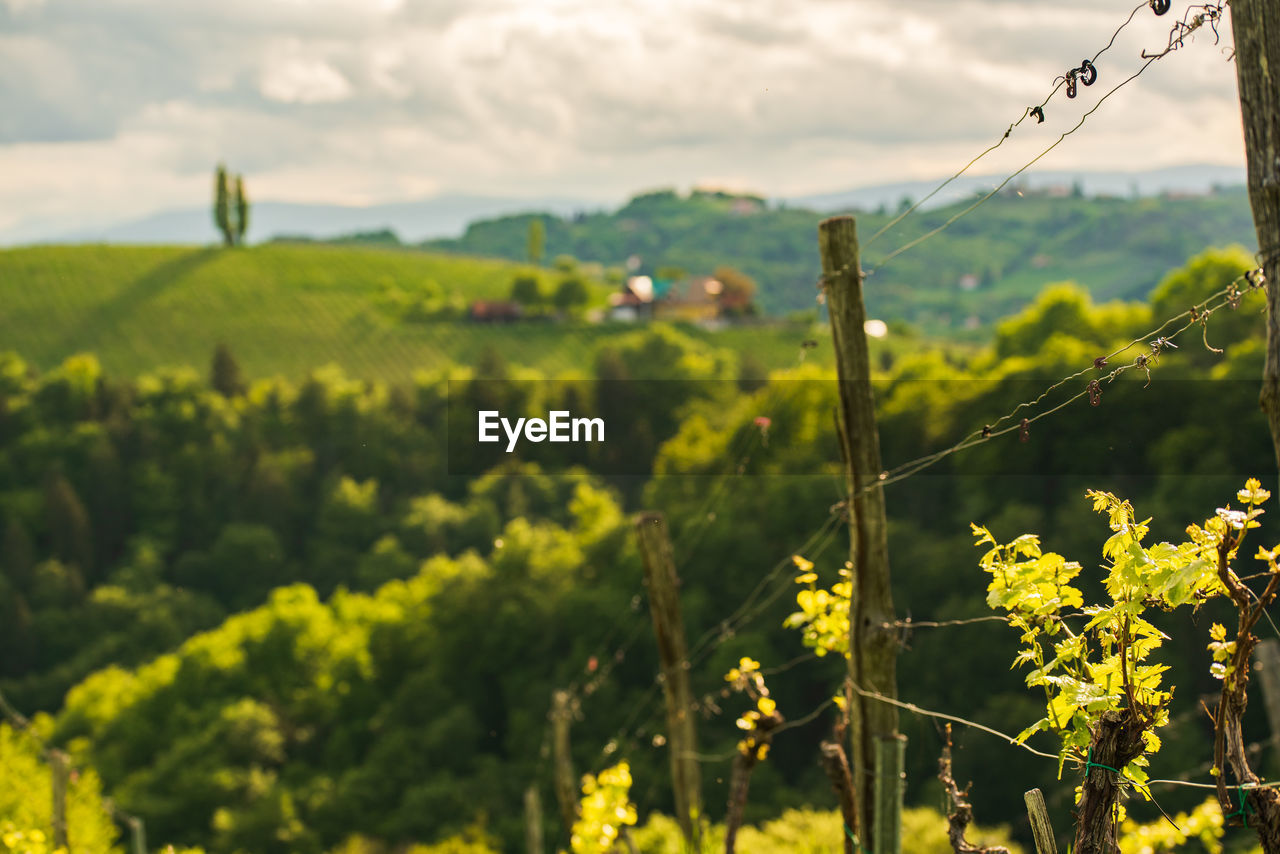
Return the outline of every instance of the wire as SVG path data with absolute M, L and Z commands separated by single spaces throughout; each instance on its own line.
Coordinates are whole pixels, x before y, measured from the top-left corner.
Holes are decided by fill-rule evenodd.
M 823 549 L 834 533 L 839 521 L 834 515 L 829 515 L 818 529 L 796 550 L 790 551 L 787 557 L 780 559 L 732 613 L 702 634 L 686 655 L 682 664 L 691 669 L 703 661 L 722 645 L 735 636 L 736 632 L 768 608 L 787 587 L 783 584 L 762 601 L 757 602 L 761 592 L 780 576 L 783 570 L 792 565 L 792 555 L 809 552 L 811 548 Z M 657 712 L 655 704 L 661 685 L 660 671 L 624 722 L 600 751 L 602 756 L 609 756 L 618 749 L 618 743 L 624 741 L 634 743 L 640 732 L 652 719 Z M 804 659 L 796 659 L 782 667 L 789 668 Z M 696 705 L 688 711 L 697 711 Z
M 977 722 L 957 716 L 925 709 L 915 704 L 901 701 L 863 688 L 850 680 L 851 687 L 859 695 L 901 708 L 913 714 L 951 721 L 998 737 L 1010 744 L 1042 757 L 1058 760 L 1059 756 L 1037 750 L 1009 735 Z
M 926 195 L 888 222 L 862 244 L 864 249 L 869 247 L 881 236 L 931 199 L 939 192 L 959 178 L 987 155 L 1001 147 L 1010 136 L 1013 130 L 1038 111 L 1043 115 L 1043 109 L 1066 82 L 1066 78 L 1060 76 L 1049 93 L 1039 105 L 1025 108 L 1022 115 L 1007 128 L 999 140 L 972 159 L 953 175 L 942 182 Z M 1108 43 L 1093 56 L 1090 62 L 1094 65 L 1100 57 L 1113 46 L 1121 31 L 1130 24 L 1138 12 L 1149 5 L 1148 0 L 1144 0 L 1133 9 L 1125 20 L 1113 33 Z
M 1050 153 L 1068 137 L 1080 129 L 1088 118 L 1101 107 L 1109 97 L 1142 74 L 1148 67 L 1164 54 L 1147 58 L 1139 70 L 1104 94 L 1092 108 L 1084 113 L 1076 125 L 1060 134 L 1059 138 L 1022 166 L 1002 180 L 996 187 L 964 209 L 950 217 L 942 224 L 920 236 L 909 241 L 882 258 L 874 267 L 864 274 L 869 276 L 874 274 L 895 258 L 937 235 L 993 197 L 1013 180 Z
M 1022 402 L 987 427 L 972 433 L 954 445 L 883 472 L 877 480 L 861 488 L 860 493 L 906 479 L 961 450 L 981 444 L 1021 428 L 1018 423 L 1002 429 L 992 429 L 1014 418 L 1021 411 L 1038 406 L 1053 391 L 1139 345 L 1161 342 L 1154 350 L 1157 358 L 1159 350 L 1192 326 L 1206 323 L 1211 315 L 1225 305 L 1234 304 L 1243 293 L 1237 286 L 1247 281 L 1249 290 L 1261 287 L 1261 279 L 1254 279 L 1259 270 L 1253 269 L 1239 276 L 1196 306 L 1166 320 L 1151 331 L 1134 339 L 1086 367 L 1052 384 L 1032 400 Z M 691 668 L 701 662 L 776 600 L 787 586 L 780 585 L 761 600 L 765 591 L 792 562 L 789 556 L 777 562 L 732 614 L 709 629 L 695 643 L 684 661 Z M 635 742 L 641 729 L 649 723 L 656 711 L 650 711 L 661 685 L 659 673 L 624 723 L 601 751 L 606 756 L 617 750 L 619 741 Z M 795 554 L 807 554 L 811 546 L 819 544 L 821 549 L 834 533 L 834 524 L 838 519 L 834 512 Z M 1135 369 L 1149 370 L 1157 364 L 1156 359 L 1144 352 L 1130 363 L 1116 367 L 1102 379 L 1112 382 L 1127 371 Z M 1086 388 L 1049 409 L 1028 417 L 1027 422 L 1032 423 L 1055 413 L 1090 394 Z M 961 621 L 947 621 L 953 624 L 1002 620 L 984 617 Z M 894 627 L 925 627 L 930 624 L 898 621 Z M 1168 335 L 1161 335 L 1183 318 L 1189 321 Z M 1011 736 L 987 729 L 993 734 L 1013 742 Z M 967 725 L 974 723 L 963 719 L 943 717 Z M 1020 745 L 1034 753 L 1040 753 L 1025 745 Z
M 1055 382 L 1034 398 L 1017 404 L 1013 409 L 982 428 L 972 432 L 955 444 L 936 452 L 922 456 L 882 472 L 877 479 L 857 490 L 856 495 L 906 479 L 958 452 L 987 442 L 1022 428 L 1024 424 L 1014 424 L 1003 428 L 999 426 L 1013 419 L 1022 411 L 1036 408 L 1054 391 L 1093 370 L 1099 370 L 1111 360 L 1140 344 L 1148 344 L 1153 352 L 1140 354 L 1131 363 L 1119 366 L 1101 378 L 1109 384 L 1129 370 L 1138 369 L 1148 371 L 1157 365 L 1159 352 L 1175 338 L 1196 324 L 1205 325 L 1209 317 L 1225 305 L 1234 305 L 1244 293 L 1238 286 L 1243 282 L 1248 282 L 1248 291 L 1261 287 L 1261 279 L 1255 278 L 1261 269 L 1256 268 L 1237 277 L 1198 305 L 1165 321 L 1154 330 L 1135 339 L 1084 368 Z M 1027 426 L 1057 412 L 1076 401 L 1091 395 L 1091 390 L 1087 387 L 1048 410 L 1028 416 L 1025 420 Z M 1162 335 L 1169 327 L 1185 317 L 1189 321 L 1169 335 Z
M 1205 5 L 1206 13 L 1195 17 L 1190 24 L 1183 21 L 1177 22 L 1171 32 L 1168 47 L 1158 54 L 1148 54 L 1144 51 L 1142 55 L 1146 61 L 1130 76 L 1104 94 L 1095 105 L 1083 114 L 1077 124 L 1060 135 L 1055 141 L 1029 161 L 1008 176 L 992 190 L 964 209 L 951 217 L 939 226 L 899 247 L 884 257 L 864 275 L 869 276 L 880 270 L 893 259 L 937 235 L 993 197 L 1013 180 L 1055 149 L 1069 136 L 1073 134 L 1115 93 L 1141 75 L 1151 64 L 1183 46 L 1185 38 L 1205 24 L 1215 22 L 1221 11 L 1221 4 L 1214 6 Z M 938 190 L 958 177 L 979 159 L 1003 143 L 1003 139 L 986 151 L 941 186 Z M 863 245 L 868 246 L 886 230 L 885 226 Z M 909 213 L 910 209 L 888 225 L 893 224 Z M 1038 108 L 1028 108 L 1025 118 Z M 1130 15 L 1130 20 L 1142 6 L 1138 6 Z M 1120 28 L 1128 25 L 1128 20 Z

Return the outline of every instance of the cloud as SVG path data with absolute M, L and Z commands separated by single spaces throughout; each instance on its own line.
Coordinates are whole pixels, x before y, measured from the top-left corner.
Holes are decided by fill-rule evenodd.
M 352 86 L 344 76 L 323 58 L 303 55 L 300 45 L 293 43 L 269 46 L 260 79 L 260 91 L 266 99 L 283 103 L 315 104 L 342 101 L 352 96 Z
M 1067 7 L 1048 0 L 916 0 L 912 5 L 824 0 L 593 0 L 93 0 L 0 0 L 0 99 L 0 170 L 25 169 L 21 181 L 0 186 L 0 208 L 108 212 L 121 204 L 117 186 L 90 178 L 90 169 L 111 168 L 135 188 L 128 203 L 156 207 L 202 199 L 207 170 L 220 158 L 249 178 L 257 197 L 392 200 L 437 187 L 508 194 L 579 193 L 617 200 L 637 186 L 690 183 L 723 174 L 772 194 L 842 188 L 857 183 L 948 174 L 1002 134 L 1029 104 L 1041 102 L 1058 76 L 1104 46 L 1128 11 L 1107 0 L 1082 0 Z M 1176 156 L 1228 164 L 1242 160 L 1233 71 L 1207 31 L 1109 100 L 1079 133 L 1045 159 L 1059 167 L 1129 168 Z M 1140 64 L 1140 50 L 1164 45 L 1171 20 L 1139 8 L 1099 64 L 1099 84 L 1070 102 L 1060 93 L 1046 108 L 1046 126 L 1020 128 L 1005 148 L 1031 157 Z

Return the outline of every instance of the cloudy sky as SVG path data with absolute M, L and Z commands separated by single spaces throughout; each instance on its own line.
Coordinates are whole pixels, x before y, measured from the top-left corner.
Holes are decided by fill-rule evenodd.
M 618 201 L 640 188 L 720 184 L 776 196 L 836 191 L 863 185 L 949 174 L 1000 135 L 1028 104 L 1041 101 L 1056 76 L 1103 46 L 1137 0 L 468 0 L 0 0 L 0 229 L 39 220 L 75 226 L 205 203 L 218 159 L 245 175 L 254 199 L 364 204 L 459 192 L 536 198 L 551 195 Z M 1138 169 L 1186 163 L 1242 164 L 1243 155 L 1228 23 L 1219 46 L 1207 30 L 1109 99 L 1084 127 L 1042 162 L 1046 169 Z M 1100 80 L 1073 102 L 1058 94 L 1043 125 L 1024 124 L 977 172 L 1008 171 L 1042 149 L 1109 88 L 1138 68 L 1142 48 L 1162 48 L 1183 1 L 1161 19 L 1144 7 L 1099 64 Z

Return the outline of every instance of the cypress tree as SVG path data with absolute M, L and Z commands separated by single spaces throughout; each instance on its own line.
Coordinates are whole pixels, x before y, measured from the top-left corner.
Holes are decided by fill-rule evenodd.
M 216 169 L 215 186 L 214 220 L 223 237 L 224 245 L 232 246 L 234 237 L 230 220 L 230 206 L 227 171 L 223 165 L 219 164 Z
M 527 250 L 528 260 L 535 265 L 539 264 L 543 256 L 545 245 L 545 226 L 542 219 L 535 217 L 529 221 L 527 240 Z
M 249 219 L 249 204 L 244 188 L 243 175 L 237 175 L 235 180 L 236 238 L 236 243 L 243 244 L 247 231 Z

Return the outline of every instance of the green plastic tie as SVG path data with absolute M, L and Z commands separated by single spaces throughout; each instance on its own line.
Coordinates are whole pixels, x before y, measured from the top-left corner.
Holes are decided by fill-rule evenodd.
M 857 836 L 853 833 L 851 829 L 847 824 L 842 822 L 842 824 L 850 840 L 852 840 L 859 850 L 867 854 L 873 854 L 869 850 L 864 847 Z
M 1119 776 L 1123 777 L 1122 773 L 1119 769 L 1106 765 L 1091 762 L 1091 747 L 1088 748 L 1085 769 L 1085 777 L 1087 778 L 1092 768 L 1099 768 L 1111 771 Z
M 1224 820 L 1228 821 L 1237 816 L 1241 817 L 1244 827 L 1248 829 L 1248 815 L 1253 814 L 1254 810 L 1248 802 L 1243 789 L 1243 785 L 1237 786 L 1238 792 L 1238 797 L 1240 801 L 1240 807 L 1231 813 L 1224 815 Z

